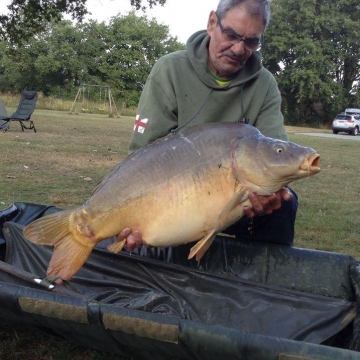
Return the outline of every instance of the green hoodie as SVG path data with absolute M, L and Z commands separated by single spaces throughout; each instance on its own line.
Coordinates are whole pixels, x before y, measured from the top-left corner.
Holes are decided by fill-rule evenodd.
M 130 153 L 161 137 L 166 136 L 173 129 L 205 123 L 243 121 L 244 119 L 257 128 L 266 136 L 284 140 L 288 140 L 283 123 L 283 117 L 280 110 L 281 98 L 276 81 L 271 73 L 262 66 L 260 52 L 254 52 L 241 70 L 237 73 L 228 86 L 224 87 L 219 86 L 207 66 L 209 37 L 205 31 L 199 31 L 191 36 L 186 45 L 186 50 L 178 51 L 164 56 L 157 61 L 148 77 L 139 102 L 134 128 L 131 137 L 129 149 Z

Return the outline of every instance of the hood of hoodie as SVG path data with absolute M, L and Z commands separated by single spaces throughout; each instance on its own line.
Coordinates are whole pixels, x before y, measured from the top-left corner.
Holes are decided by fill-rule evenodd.
M 208 67 L 208 46 L 210 38 L 207 34 L 206 30 L 202 30 L 193 34 L 188 40 L 186 44 L 186 52 L 193 67 L 201 80 L 208 86 L 212 88 L 221 89 L 221 88 L 216 82 Z M 258 77 L 263 68 L 262 65 L 260 52 L 257 51 L 252 53 L 252 54 L 246 62 L 242 69 L 239 70 L 227 88 L 241 85 L 254 78 Z

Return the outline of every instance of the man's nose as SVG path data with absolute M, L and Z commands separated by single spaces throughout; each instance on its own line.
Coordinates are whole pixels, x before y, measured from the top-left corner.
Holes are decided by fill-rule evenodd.
M 231 48 L 233 52 L 237 55 L 243 55 L 245 52 L 246 51 L 244 42 L 243 40 L 239 40 L 241 41 L 236 43 Z

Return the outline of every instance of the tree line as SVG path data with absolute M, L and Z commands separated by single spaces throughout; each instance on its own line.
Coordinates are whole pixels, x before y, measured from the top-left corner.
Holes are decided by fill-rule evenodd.
M 56 22 L 61 20 L 63 14 L 68 14 L 75 20 L 81 22 L 85 15 L 89 13 L 87 9 L 87 0 L 11 0 L 11 4 L 7 6 L 8 10 L 8 14 L 0 14 L 0 41 L 6 39 L 12 42 L 21 43 L 28 40 L 31 36 L 45 30 L 47 24 L 52 21 Z M 147 7 L 152 8 L 157 5 L 164 5 L 167 0 L 130 0 L 130 4 L 137 10 L 141 9 L 146 12 Z
M 154 63 L 163 55 L 184 48 L 177 38 L 171 37 L 167 26 L 157 24 L 155 20 L 150 20 L 145 16 L 139 17 L 132 13 L 128 15 L 113 17 L 109 23 L 99 23 L 92 21 L 85 23 L 43 18 L 41 23 L 45 30 L 39 31 L 14 31 L 22 40 L 4 36 L 0 44 L 0 91 L 19 92 L 24 89 L 36 89 L 47 95 L 56 95 L 60 93 L 72 98 L 82 83 L 110 86 L 114 96 L 130 106 L 136 106 L 143 86 Z M 272 18 L 269 26 L 265 33 L 265 40 L 261 49 L 264 66 L 272 72 L 277 79 L 282 96 L 285 119 L 287 124 L 329 124 L 335 115 L 348 107 L 360 107 L 359 80 L 360 76 L 360 6 L 357 0 L 339 0 L 335 2 L 323 0 L 271 0 Z M 147 0 L 150 5 L 166 4 L 164 0 L 158 1 Z M 23 4 L 35 4 L 27 0 L 13 0 Z M 55 0 L 44 1 L 40 4 L 57 2 Z M 17 27 L 22 28 L 21 21 Z M 74 0 L 68 4 L 79 2 Z
M 359 89 L 360 71 L 360 4 L 358 0 L 339 0 L 335 1 L 319 0 L 271 0 L 272 19 L 265 35 L 265 43 L 263 48 L 264 64 L 276 77 L 282 96 L 284 113 L 287 123 L 302 124 L 307 124 L 316 122 L 329 124 L 335 115 L 349 107 L 360 108 L 360 93 Z
M 148 20 L 145 16 L 139 17 L 132 13 L 125 16 L 113 17 L 108 24 L 95 21 L 74 24 L 70 21 L 53 22 L 48 25 L 45 31 L 28 39 L 27 43 L 20 46 L 6 41 L 0 42 L 0 91 L 17 93 L 25 89 L 35 89 L 42 92 L 45 96 L 63 94 L 62 96 L 69 99 L 74 97 L 81 84 L 106 85 L 111 88 L 113 96 L 130 106 L 136 106 L 141 90 L 154 63 L 163 55 L 184 48 L 183 44 L 179 43 L 176 38 L 169 36 L 168 26 L 160 25 L 155 20 Z

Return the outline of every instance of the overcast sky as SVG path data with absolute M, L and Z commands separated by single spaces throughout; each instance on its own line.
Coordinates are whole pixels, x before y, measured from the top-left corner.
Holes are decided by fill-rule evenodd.
M 208 17 L 211 10 L 216 10 L 218 0 L 168 0 L 164 6 L 155 6 L 152 10 L 148 10 L 146 14 L 149 18 L 155 17 L 160 24 L 168 25 L 171 36 L 177 36 L 179 41 L 185 43 L 189 36 L 199 30 L 206 28 Z M 87 0 L 87 8 L 93 15 L 86 17 L 96 20 L 100 22 L 109 20 L 113 16 L 120 14 L 125 15 L 132 10 L 130 4 L 130 0 Z M 12 0 L 0 0 L 0 14 L 7 13 L 6 5 L 10 4 Z M 144 5 L 147 1 L 143 0 Z M 137 14 L 142 15 L 141 11 Z

